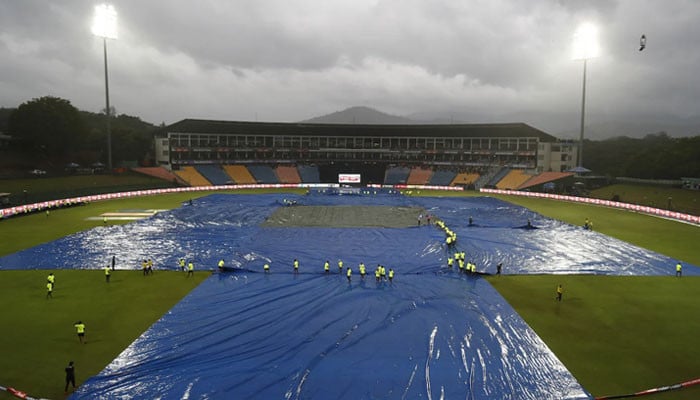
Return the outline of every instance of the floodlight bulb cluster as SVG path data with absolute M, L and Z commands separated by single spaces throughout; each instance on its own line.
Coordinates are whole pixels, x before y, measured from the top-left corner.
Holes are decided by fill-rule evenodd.
M 95 6 L 95 11 L 92 28 L 91 29 L 92 33 L 97 36 L 110 39 L 117 39 L 117 13 L 113 5 L 106 4 L 103 4 Z
M 576 60 L 595 58 L 600 55 L 600 50 L 598 42 L 598 30 L 596 26 L 589 23 L 581 24 L 574 35 L 572 58 Z

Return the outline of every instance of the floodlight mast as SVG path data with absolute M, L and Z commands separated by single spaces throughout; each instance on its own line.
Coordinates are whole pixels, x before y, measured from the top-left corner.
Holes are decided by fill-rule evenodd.
M 586 85 L 587 63 L 588 59 L 597 57 L 599 53 L 597 38 L 597 31 L 596 27 L 588 23 L 583 23 L 577 30 L 574 36 L 573 56 L 574 60 L 583 60 L 583 74 L 582 95 L 581 112 L 580 131 L 577 166 L 583 167 L 583 145 L 585 121 Z
M 585 113 L 586 91 L 586 79 L 587 63 L 587 59 L 583 59 L 583 74 L 582 95 L 581 110 L 580 133 L 579 141 L 578 158 L 578 166 L 583 168 L 583 151 L 584 129 Z
M 107 39 L 117 39 L 117 15 L 116 11 L 112 5 L 102 4 L 95 7 L 95 14 L 92 29 L 92 33 L 97 36 L 102 37 L 103 41 L 104 65 L 106 110 L 105 108 L 107 135 L 108 170 L 112 172 L 111 125 L 111 111 L 109 97 L 108 70 L 107 53 Z

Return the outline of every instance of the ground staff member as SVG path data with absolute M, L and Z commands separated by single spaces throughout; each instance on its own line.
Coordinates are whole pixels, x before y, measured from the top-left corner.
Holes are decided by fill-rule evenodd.
M 70 361 L 68 365 L 65 369 L 66 376 L 65 379 L 66 382 L 64 392 L 67 393 L 69 384 L 72 384 L 73 389 L 75 389 L 76 384 L 75 383 L 75 375 L 74 362 Z
M 191 260 L 188 265 L 188 270 L 187 277 L 192 276 L 193 276 L 194 266 L 193 262 Z
M 86 343 L 85 336 L 85 324 L 81 321 L 77 321 L 74 325 L 75 328 L 79 339 L 80 343 Z

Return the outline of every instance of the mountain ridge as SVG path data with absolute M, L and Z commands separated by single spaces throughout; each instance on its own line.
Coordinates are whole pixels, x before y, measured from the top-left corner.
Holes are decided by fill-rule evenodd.
M 575 113 L 523 112 L 504 114 L 483 114 L 466 111 L 458 112 L 416 112 L 403 116 L 389 114 L 367 106 L 354 106 L 342 110 L 301 121 L 301 123 L 340 124 L 401 124 L 405 125 L 446 124 L 524 123 L 563 139 L 579 139 L 580 116 Z M 585 125 L 584 138 L 591 140 L 602 140 L 623 136 L 634 138 L 642 138 L 647 135 L 664 132 L 673 137 L 684 137 L 700 135 L 700 117 L 680 118 L 664 115 L 623 115 L 619 116 L 607 115 L 603 116 L 594 114 L 586 116 L 590 122 Z

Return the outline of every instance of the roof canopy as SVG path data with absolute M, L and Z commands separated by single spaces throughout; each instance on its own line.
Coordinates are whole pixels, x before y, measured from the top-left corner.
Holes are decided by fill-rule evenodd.
M 538 137 L 540 141 L 551 142 L 558 141 L 555 137 L 523 123 L 480 124 L 400 125 L 326 124 L 251 122 L 186 119 L 163 128 L 166 133 L 233 134 L 260 135 L 337 136 L 405 137 Z

